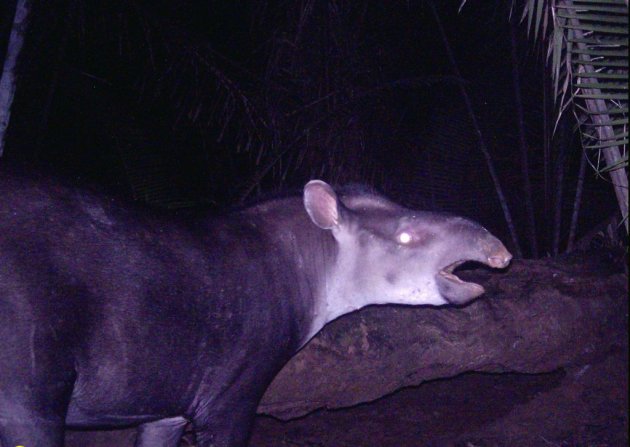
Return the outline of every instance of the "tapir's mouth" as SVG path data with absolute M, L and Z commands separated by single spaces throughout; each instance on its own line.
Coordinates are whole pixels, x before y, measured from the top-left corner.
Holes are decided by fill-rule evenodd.
M 475 283 L 462 281 L 457 275 L 453 273 L 457 267 L 466 262 L 466 260 L 459 260 L 448 265 L 440 270 L 436 276 L 436 281 L 441 294 L 448 302 L 455 304 L 462 304 L 471 300 L 483 294 L 486 290 L 480 285 Z
M 450 264 L 438 271 L 436 278 L 438 289 L 443 298 L 449 302 L 455 304 L 463 304 L 477 297 L 485 292 L 484 288 L 481 285 L 461 280 L 458 276 L 453 273 L 456 268 L 468 260 L 462 259 Z M 505 268 L 510 262 L 512 256 L 500 242 L 496 241 L 493 247 L 484 247 L 483 252 L 486 260 L 482 262 L 492 268 Z
M 448 279 L 453 281 L 460 282 L 464 282 L 452 272 L 461 265 L 467 261 L 463 260 L 460 260 L 450 264 L 439 271 L 439 274 Z

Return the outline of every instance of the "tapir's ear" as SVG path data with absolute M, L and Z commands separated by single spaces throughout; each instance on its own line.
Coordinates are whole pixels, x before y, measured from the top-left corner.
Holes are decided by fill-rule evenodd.
M 313 222 L 319 227 L 323 229 L 332 229 L 338 225 L 340 219 L 338 199 L 336 194 L 332 188 L 326 183 L 320 180 L 312 180 L 305 185 L 304 192 L 304 205 L 308 214 Z

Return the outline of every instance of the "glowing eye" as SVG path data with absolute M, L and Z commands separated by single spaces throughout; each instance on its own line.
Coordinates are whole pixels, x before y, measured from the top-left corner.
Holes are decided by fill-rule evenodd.
M 401 232 L 398 237 L 398 241 L 402 244 L 406 244 L 410 242 L 412 238 L 410 234 L 406 232 Z

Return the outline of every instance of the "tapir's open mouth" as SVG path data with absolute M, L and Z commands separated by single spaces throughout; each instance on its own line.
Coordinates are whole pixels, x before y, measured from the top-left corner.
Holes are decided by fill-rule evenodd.
M 475 283 L 463 281 L 456 275 L 453 272 L 457 267 L 466 262 L 466 260 L 459 260 L 441 269 L 436 276 L 436 281 L 441 294 L 448 302 L 455 304 L 462 304 L 471 300 L 483 294 L 485 290 L 481 285 Z
M 453 273 L 456 268 L 468 260 L 463 259 L 452 263 L 441 269 L 436 276 L 436 282 L 439 290 L 443 298 L 449 302 L 455 304 L 463 304 L 475 298 L 484 293 L 484 289 L 481 285 L 470 282 L 465 282 Z M 505 268 L 510 262 L 512 256 L 500 242 L 496 241 L 495 246 L 484 247 L 483 253 L 486 260 L 483 263 L 493 268 Z
M 440 269 L 439 274 L 446 278 L 460 283 L 463 282 L 462 280 L 453 273 L 454 270 L 465 262 L 467 261 L 463 260 L 459 260 L 445 267 L 441 270 Z

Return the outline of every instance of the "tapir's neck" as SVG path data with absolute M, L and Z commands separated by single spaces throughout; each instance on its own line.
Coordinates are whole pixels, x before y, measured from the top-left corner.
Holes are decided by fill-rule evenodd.
M 322 237 L 328 237 L 331 243 L 337 248 L 334 253 L 334 257 L 329 258 L 326 264 L 326 271 L 320 279 L 314 298 L 314 308 L 313 319 L 307 339 L 304 344 L 314 336 L 328 323 L 341 316 L 359 309 L 368 304 L 360 294 L 358 290 L 352 273 L 356 268 L 356 255 L 353 251 L 354 243 L 350 242 L 348 247 L 340 247 L 329 233 L 323 233 Z
M 297 277 L 295 283 L 290 286 L 300 288 L 299 298 L 308 302 L 293 303 L 305 313 L 303 320 L 299 322 L 301 333 L 301 346 L 305 344 L 329 322 L 345 314 L 358 309 L 368 304 L 357 290 L 356 279 L 354 274 L 356 270 L 357 254 L 354 250 L 356 242 L 349 234 L 346 243 L 336 241 L 331 232 L 317 227 L 308 218 L 300 201 L 288 199 L 266 203 L 254 209 L 256 219 L 262 218 L 266 227 L 275 235 L 273 243 L 281 246 L 293 264 Z
M 316 306 L 310 330 L 306 338 L 303 342 L 304 345 L 312 338 L 328 323 L 343 315 L 354 311 L 360 308 L 349 303 L 343 307 L 335 306 L 331 306 L 329 302 L 325 299 L 321 299 L 316 302 Z
M 331 289 L 336 286 L 329 280 L 337 263 L 338 251 L 337 244 L 330 232 L 316 227 L 308 218 L 301 201 L 289 199 L 266 203 L 254 209 L 254 219 L 263 219 L 265 227 L 273 234 L 274 246 L 280 247 L 292 264 L 296 277 L 290 287 L 300 289 L 294 296 L 303 301 L 293 304 L 299 309 L 297 314 L 303 314 L 303 318 L 297 323 L 300 330 L 300 346 L 306 344 L 328 322 L 337 317 L 327 304 Z
M 337 268 L 339 254 L 334 240 L 329 233 L 321 231 L 317 236 L 322 239 L 315 244 L 313 251 L 309 253 L 309 261 L 305 263 L 306 267 L 304 272 L 308 277 L 311 284 L 311 297 L 312 301 L 311 310 L 311 317 L 306 337 L 302 340 L 302 345 L 306 344 L 313 337 L 329 322 L 344 314 L 357 309 L 348 304 L 344 309 L 340 309 L 336 304 L 338 300 L 331 299 L 343 294 L 336 279 L 335 272 Z

